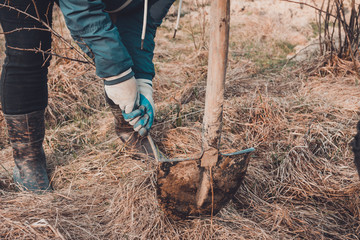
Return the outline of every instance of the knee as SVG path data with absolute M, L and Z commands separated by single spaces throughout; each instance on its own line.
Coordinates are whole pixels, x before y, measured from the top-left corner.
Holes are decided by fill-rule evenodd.
M 51 44 L 51 36 L 49 32 L 37 30 L 23 30 L 17 31 L 5 35 L 6 45 L 6 52 L 7 67 L 26 68 L 40 69 L 49 65 L 50 58 Z M 12 26 L 7 26 L 11 24 L 6 24 L 2 21 L 2 25 L 10 31 L 16 27 Z
M 17 50 L 13 50 L 9 51 L 9 48 L 6 52 L 6 56 L 3 68 L 8 71 L 12 71 L 25 74 L 25 73 L 34 74 L 39 73 L 43 74 L 47 74 L 47 70 L 50 63 L 51 58 L 48 54 L 44 54 L 37 52 L 33 51 Z

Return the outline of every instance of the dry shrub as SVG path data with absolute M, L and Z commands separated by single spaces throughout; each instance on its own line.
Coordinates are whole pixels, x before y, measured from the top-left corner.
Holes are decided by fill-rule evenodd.
M 354 74 L 359 75 L 359 55 L 360 27 L 359 23 L 360 11 L 360 5 L 354 0 L 345 1 L 343 0 L 323 0 L 319 6 L 314 2 L 314 5 L 306 4 L 308 6 L 315 9 L 318 14 L 317 20 L 317 25 L 314 30 L 318 34 L 319 46 L 319 58 L 315 60 L 318 62 L 312 66 L 312 72 L 318 72 L 322 75 L 331 74 Z M 284 0 L 285 1 L 303 4 L 305 2 L 300 2 Z
M 347 1 L 340 0 L 330 1 L 331 0 L 326 1 L 324 0 L 319 11 L 319 15 L 318 22 L 320 46 L 320 53 L 330 52 L 330 57 L 335 55 L 342 59 L 354 60 L 357 59 L 358 54 L 357 54 L 359 45 L 360 29 L 359 21 L 360 11 L 360 6 L 355 3 L 355 0 Z

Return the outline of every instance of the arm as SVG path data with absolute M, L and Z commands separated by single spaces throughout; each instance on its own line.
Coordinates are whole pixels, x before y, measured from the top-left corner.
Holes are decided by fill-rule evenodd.
M 133 65 L 132 60 L 126 48 L 123 44 L 118 31 L 116 27 L 113 25 L 109 16 L 104 10 L 104 5 L 101 0 L 60 0 L 59 5 L 64 16 L 67 25 L 74 39 L 79 42 L 79 45 L 86 54 L 95 59 L 96 71 L 97 75 L 102 78 L 107 78 L 117 76 L 121 74 L 121 78 L 116 79 L 119 83 L 127 80 L 134 76 L 134 73 L 130 70 Z M 124 72 L 129 72 L 123 76 Z
M 126 113 L 129 113 L 138 108 L 139 96 L 136 83 L 132 69 L 133 63 L 131 58 L 126 48 L 122 42 L 117 28 L 113 25 L 109 15 L 104 10 L 104 5 L 101 0 L 59 0 L 59 5 L 72 36 L 87 55 L 94 59 L 96 67 L 96 74 L 100 77 L 104 79 L 105 91 L 108 97 Z
M 133 60 L 134 64 L 133 70 L 134 70 L 140 96 L 140 105 L 145 108 L 146 114 L 137 121 L 134 125 L 134 129 L 139 132 L 140 135 L 146 135 L 152 126 L 154 119 L 155 111 L 153 97 L 152 80 L 155 74 L 154 64 L 152 60 L 154 53 L 155 43 L 154 39 L 156 34 L 156 30 L 160 25 L 163 19 L 174 1 L 175 0 L 159 0 L 155 1 L 150 1 L 149 12 L 144 45 L 144 49 L 140 50 L 141 42 L 141 37 L 143 18 L 143 9 L 141 6 L 137 11 L 133 11 L 130 13 L 117 13 L 117 20 L 115 24 L 118 28 L 124 44 L 128 50 Z M 129 115 L 128 118 L 134 117 L 133 115 Z

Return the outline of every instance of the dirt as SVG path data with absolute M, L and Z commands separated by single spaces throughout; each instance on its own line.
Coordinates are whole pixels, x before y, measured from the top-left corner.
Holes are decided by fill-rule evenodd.
M 157 180 L 157 192 L 159 203 L 165 214 L 169 217 L 175 220 L 191 218 L 195 217 L 216 215 L 234 196 L 245 176 L 250 159 L 248 154 L 244 156 L 242 155 L 227 157 L 220 156 L 216 166 L 211 167 L 211 171 L 208 167 L 201 167 L 200 160 L 192 161 L 169 163 L 163 163 L 158 167 Z M 204 194 L 206 194 L 200 207 L 197 200 L 198 192 L 202 182 L 202 177 L 208 176 L 210 181 L 209 191 Z

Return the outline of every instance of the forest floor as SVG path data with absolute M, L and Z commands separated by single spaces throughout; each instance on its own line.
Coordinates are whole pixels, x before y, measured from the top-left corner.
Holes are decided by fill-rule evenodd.
M 53 57 L 49 73 L 49 104 L 46 114 L 46 137 L 44 143 L 50 176 L 54 191 L 43 196 L 17 191 L 10 176 L 14 165 L 3 114 L 0 118 L 0 239 L 360 239 L 360 183 L 353 161 L 353 154 L 349 145 L 355 133 L 356 123 L 359 119 L 360 91 L 357 77 L 345 71 L 325 74 L 319 65 L 316 49 L 312 48 L 319 32 L 315 19 L 316 13 L 313 8 L 274 0 L 257 0 L 247 1 L 233 0 L 231 8 L 231 30 L 222 137 L 222 148 L 242 149 L 255 146 L 246 177 L 234 199 L 213 218 L 196 218 L 184 221 L 172 221 L 165 216 L 158 206 L 155 189 L 156 163 L 135 160 L 125 149 L 113 130 L 113 117 L 105 103 L 101 79 L 97 78 L 91 66 Z M 167 156 L 190 156 L 200 150 L 207 67 L 208 37 L 208 5 L 199 1 L 185 1 L 181 26 L 176 39 L 172 38 L 176 16 L 177 4 L 172 8 L 157 34 L 154 60 L 157 74 L 154 80 L 156 113 L 156 120 L 151 134 Z M 66 38 L 70 38 L 60 14 L 55 10 L 54 28 Z M 59 39 L 54 39 L 53 50 L 71 57 L 76 57 L 76 53 L 66 50 Z

